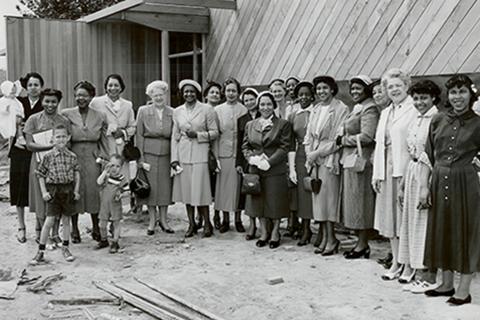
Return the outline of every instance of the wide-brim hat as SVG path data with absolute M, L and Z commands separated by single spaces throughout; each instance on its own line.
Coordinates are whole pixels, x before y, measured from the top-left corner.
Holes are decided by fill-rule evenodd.
M 201 85 L 196 81 L 191 79 L 185 79 L 180 81 L 179 86 L 180 91 L 183 91 L 184 86 L 189 85 L 193 86 L 197 91 L 201 93 L 202 91 Z
M 298 96 L 298 92 L 301 87 L 307 87 L 312 91 L 310 92 L 314 93 L 314 87 L 312 83 L 308 81 L 304 80 L 302 80 L 295 86 L 294 91 L 294 96 L 296 97 Z

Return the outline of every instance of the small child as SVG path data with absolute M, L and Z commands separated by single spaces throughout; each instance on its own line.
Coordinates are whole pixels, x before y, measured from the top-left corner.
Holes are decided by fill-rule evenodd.
M 67 144 L 71 137 L 68 132 L 67 128 L 62 124 L 57 124 L 53 130 L 53 140 L 54 148 L 45 154 L 38 167 L 36 173 L 38 178 L 43 199 L 46 201 L 46 212 L 47 216 L 41 231 L 38 251 L 31 264 L 37 264 L 44 261 L 44 255 L 46 244 L 50 231 L 55 223 L 55 219 L 61 217 L 63 225 L 63 238 L 62 253 L 66 261 L 70 262 L 75 259 L 69 250 L 70 228 L 70 223 L 71 217 L 74 213 L 74 201 L 79 200 L 80 196 L 79 192 L 80 182 L 79 166 L 77 156 L 66 147 Z
M 100 204 L 99 221 L 101 240 L 94 249 L 101 249 L 109 246 L 107 239 L 107 224 L 110 219 L 112 222 L 114 231 L 113 240 L 110 246 L 109 253 L 114 253 L 118 252 L 119 248 L 118 242 L 120 237 L 120 222 L 122 218 L 122 207 L 121 198 L 129 189 L 128 179 L 121 174 L 121 169 L 124 162 L 122 156 L 115 154 L 110 157 L 110 161 L 106 164 L 104 170 L 98 178 L 96 183 L 100 185 Z

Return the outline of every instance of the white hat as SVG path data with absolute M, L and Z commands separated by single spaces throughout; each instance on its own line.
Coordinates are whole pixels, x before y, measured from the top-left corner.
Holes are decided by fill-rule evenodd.
M 186 85 L 190 85 L 194 87 L 196 89 L 201 93 L 202 91 L 201 85 L 197 82 L 194 80 L 189 79 L 185 79 L 180 81 L 179 86 L 180 91 L 182 91 L 184 86 Z
M 373 83 L 372 79 L 369 76 L 365 75 L 358 75 L 350 79 L 350 81 L 351 83 L 353 79 L 358 80 L 364 83 L 365 86 L 368 86 Z

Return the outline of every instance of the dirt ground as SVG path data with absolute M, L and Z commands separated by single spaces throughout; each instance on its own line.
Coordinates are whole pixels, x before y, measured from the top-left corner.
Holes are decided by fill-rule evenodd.
M 95 243 L 87 232 L 89 217 L 84 215 L 80 218 L 82 243 L 71 245 L 71 251 L 77 258 L 72 264 L 64 261 L 59 250 L 47 251 L 48 264 L 33 267 L 26 265 L 36 252 L 33 214 L 27 214 L 28 242 L 20 245 L 16 239 L 16 216 L 13 209 L 6 203 L 0 203 L 0 269 L 11 269 L 15 274 L 26 267 L 29 274 L 46 276 L 61 272 L 66 278 L 53 284 L 51 294 L 28 292 L 25 286 L 18 287 L 12 300 L 0 300 L 0 319 L 46 319 L 60 310 L 74 307 L 48 307 L 48 300 L 78 297 L 102 297 L 109 296 L 92 285 L 92 280 L 114 281 L 120 283 L 133 283 L 136 276 L 158 287 L 166 289 L 228 320 L 296 319 L 480 319 L 480 282 L 478 276 L 474 279 L 472 288 L 473 304 L 460 307 L 450 307 L 445 302 L 446 298 L 428 298 L 424 296 L 403 292 L 398 282 L 384 282 L 379 278 L 384 269 L 374 261 L 386 254 L 387 242 L 372 242 L 372 259 L 366 260 L 346 261 L 341 254 L 330 257 L 314 255 L 312 246 L 297 247 L 291 239 L 282 239 L 282 244 L 278 249 L 256 248 L 254 242 L 244 241 L 244 235 L 232 231 L 222 235 L 216 232 L 214 237 L 205 240 L 199 236 L 185 240 L 183 236 L 187 225 L 184 209 L 179 205 L 172 206 L 169 211 L 170 223 L 177 233 L 170 235 L 157 231 L 153 237 L 146 237 L 147 217 L 143 215 L 143 221 L 139 222 L 132 216 L 126 216 L 121 243 L 121 253 L 112 255 L 106 250 L 96 251 L 92 249 Z M 94 306 L 89 309 L 100 319 L 152 319 L 148 315 L 128 306 L 121 309 L 117 306 Z M 272 277 L 282 277 L 285 283 L 270 285 L 265 281 Z M 346 249 L 351 241 L 344 237 L 341 248 Z

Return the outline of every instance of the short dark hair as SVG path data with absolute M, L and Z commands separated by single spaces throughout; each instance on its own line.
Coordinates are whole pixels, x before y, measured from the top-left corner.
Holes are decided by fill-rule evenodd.
M 325 83 L 330 87 L 333 92 L 332 96 L 333 94 L 335 97 L 338 92 L 338 85 L 333 77 L 326 75 L 322 75 L 324 76 L 318 76 L 314 78 L 312 82 L 313 82 L 314 88 L 316 90 L 318 84 L 321 83 Z
M 265 92 L 260 93 L 258 97 L 257 96 L 257 101 L 256 105 L 258 109 L 259 108 L 259 104 L 262 97 L 266 96 L 267 97 L 272 101 L 274 109 L 277 109 L 278 106 L 272 93 L 268 91 L 263 91 Z
M 439 86 L 434 82 L 430 80 L 423 80 L 413 84 L 409 89 L 409 93 L 412 97 L 415 94 L 427 94 L 431 96 L 435 105 L 437 105 L 440 101 L 441 90 Z
M 56 89 L 48 88 L 43 90 L 42 89 L 40 96 L 40 102 L 43 102 L 43 99 L 47 96 L 55 96 L 58 100 L 58 102 L 60 102 L 63 96 L 61 91 Z
M 42 87 L 44 86 L 44 81 L 42 77 L 39 73 L 35 72 L 30 72 L 25 75 L 25 76 L 20 78 L 19 80 L 21 85 L 24 89 L 27 89 L 27 85 L 30 78 L 34 78 L 38 79 Z
M 83 80 L 84 81 L 79 81 L 74 87 L 74 91 L 77 91 L 78 89 L 82 89 L 86 90 L 91 97 L 94 97 L 96 94 L 96 89 L 94 85 L 87 81 Z
M 114 79 L 118 81 L 120 85 L 121 89 L 121 91 L 122 93 L 125 89 L 125 84 L 122 78 L 119 74 L 111 74 L 107 76 L 104 83 L 104 89 L 107 90 L 107 86 L 108 82 L 110 79 Z
M 477 100 L 477 97 L 475 92 L 473 89 L 473 81 L 466 75 L 462 74 L 458 74 L 453 76 L 445 83 L 445 85 L 447 89 L 447 98 L 446 107 L 451 109 L 451 105 L 448 99 L 448 91 L 453 88 L 455 87 L 459 88 L 463 86 L 467 87 L 470 92 L 471 95 L 469 103 L 469 107 L 470 109 Z
M 303 81 L 297 84 L 294 89 L 294 95 L 297 99 L 298 97 L 298 93 L 300 89 L 300 88 L 305 87 L 309 89 L 313 98 L 315 95 L 315 90 L 313 84 L 309 82 Z
M 205 88 L 203 93 L 203 97 L 207 97 L 208 93 L 212 87 L 217 87 L 221 93 L 222 91 L 222 86 L 218 83 L 214 81 L 211 81 L 207 80 L 207 84 Z
M 233 84 L 236 86 L 238 94 L 240 95 L 241 91 L 241 86 L 239 82 L 239 81 L 232 77 L 228 77 L 224 82 L 223 85 L 222 92 L 225 96 L 225 92 L 226 88 L 229 84 Z

